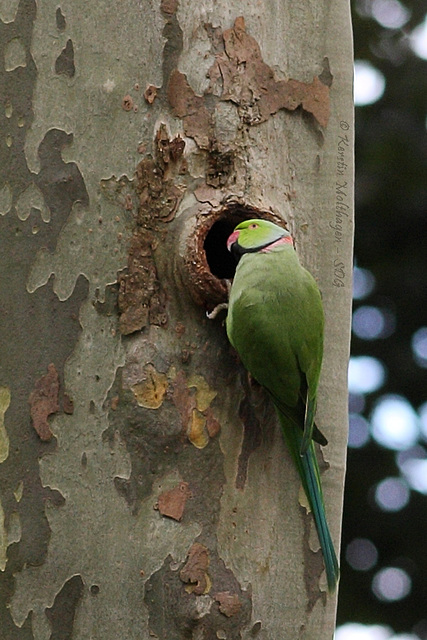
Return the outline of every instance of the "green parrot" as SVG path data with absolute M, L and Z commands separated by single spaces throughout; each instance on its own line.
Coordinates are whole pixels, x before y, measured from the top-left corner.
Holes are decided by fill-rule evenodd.
M 323 351 L 324 315 L 319 289 L 310 273 L 300 265 L 290 233 L 269 221 L 256 218 L 241 222 L 227 240 L 227 247 L 235 257 L 238 263 L 230 291 L 226 324 L 228 338 L 246 368 L 257 382 L 265 388 L 271 397 L 277 411 L 285 440 L 298 471 L 313 514 L 323 554 L 329 590 L 334 590 L 339 576 L 339 567 L 326 519 L 319 470 L 313 440 L 324 446 L 328 442 L 314 424 L 317 394 Z

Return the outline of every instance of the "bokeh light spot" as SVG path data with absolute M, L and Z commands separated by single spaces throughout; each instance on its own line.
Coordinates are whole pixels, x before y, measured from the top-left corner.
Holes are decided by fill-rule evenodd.
M 381 338 L 385 338 L 391 335 L 395 328 L 395 322 L 394 315 L 387 310 L 382 310 L 373 306 L 362 306 L 354 311 L 353 316 L 352 328 L 355 335 L 361 339 L 370 340 Z
M 372 590 L 378 599 L 387 602 L 395 602 L 404 598 L 410 593 L 412 584 L 411 578 L 409 576 L 404 570 L 396 567 L 387 567 L 377 572 L 372 581 Z
M 427 459 L 411 458 L 406 461 L 402 464 L 401 469 L 408 483 L 412 488 L 421 493 L 427 494 Z
M 365 397 L 363 394 L 349 393 L 349 397 L 348 408 L 350 413 L 362 413 L 364 410 L 366 402 L 365 401 Z
M 417 441 L 419 433 L 418 422 L 418 418 L 416 413 L 406 398 L 396 395 L 384 395 L 377 403 L 372 413 L 371 418 L 372 434 L 376 441 L 380 444 L 391 449 L 398 450 L 406 449 L 412 446 Z
M 415 54 L 419 57 L 423 59 L 427 59 L 427 14 L 423 23 L 415 27 L 411 34 L 410 39 L 410 45 Z
M 356 60 L 354 64 L 354 101 L 356 106 L 363 106 L 375 103 L 376 101 L 380 99 L 384 92 L 386 83 L 384 75 L 377 69 L 367 61 L 360 60 Z
M 423 438 L 427 440 L 427 402 L 424 403 L 424 404 L 419 407 L 419 411 L 420 427 Z
M 397 0 L 373 0 L 371 11 L 372 15 L 379 24 L 384 27 L 394 29 L 398 29 L 404 26 L 411 16 L 411 12 L 402 3 Z
M 413 334 L 411 342 L 412 349 L 414 356 L 416 362 L 420 367 L 427 368 L 427 327 L 422 327 Z
M 358 623 L 354 623 L 350 622 L 338 627 L 335 633 L 334 640 L 421 640 L 418 635 L 404 633 L 395 635 L 389 627 L 385 627 L 381 625 L 365 625 Z
M 376 547 L 370 540 L 363 538 L 354 538 L 347 546 L 345 556 L 347 561 L 353 569 L 360 571 L 367 571 L 377 564 L 378 556 L 378 552 Z
M 391 512 L 396 512 L 404 508 L 408 504 L 410 497 L 410 491 L 405 481 L 400 478 L 389 477 L 379 483 L 376 488 L 375 495 L 376 504 L 384 511 Z
M 385 379 L 385 368 L 379 360 L 369 356 L 356 356 L 350 358 L 348 374 L 348 385 L 350 393 L 360 394 L 373 392 L 380 388 L 384 383 Z
M 375 286 L 375 277 L 369 270 L 357 267 L 354 267 L 353 272 L 353 299 L 362 299 L 368 296 L 374 290 Z
M 369 440 L 370 436 L 370 432 L 369 423 L 361 415 L 353 413 L 349 415 L 349 429 L 348 446 L 352 448 L 360 448 L 364 446 Z
M 418 459 L 427 459 L 427 454 L 426 449 L 420 444 L 415 444 L 415 445 L 407 449 L 399 451 L 396 455 L 396 461 L 398 465 L 400 470 L 402 470 L 403 466 L 407 461 L 415 458 Z
M 337 628 L 335 633 L 334 640 L 391 640 L 392 632 L 390 628 L 379 625 L 365 625 L 358 623 L 353 623 L 349 622 Z
M 361 306 L 353 314 L 353 321 L 352 325 L 353 331 L 359 338 L 369 340 L 375 339 L 381 336 L 385 327 L 385 319 L 380 309 L 370 306 Z

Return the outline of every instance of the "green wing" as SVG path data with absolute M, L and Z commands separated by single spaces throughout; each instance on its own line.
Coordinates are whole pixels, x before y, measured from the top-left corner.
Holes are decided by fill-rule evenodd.
M 278 252 L 245 254 L 239 262 L 230 294 L 227 328 L 228 337 L 240 356 L 245 366 L 259 383 L 267 389 L 282 412 L 307 432 L 303 442 L 307 447 L 313 431 L 324 444 L 324 439 L 314 427 L 314 416 L 323 350 L 323 310 L 319 291 L 313 278 L 300 264 L 292 247 L 286 247 Z

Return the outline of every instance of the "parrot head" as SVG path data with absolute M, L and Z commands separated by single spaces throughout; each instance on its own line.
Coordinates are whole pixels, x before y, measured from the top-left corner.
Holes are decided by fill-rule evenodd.
M 229 237 L 227 241 L 227 247 L 229 251 L 233 253 L 237 261 L 240 259 L 243 254 L 256 252 L 262 250 L 279 241 L 286 243 L 293 244 L 292 237 L 288 231 L 269 221 L 261 219 L 250 219 L 240 223 Z

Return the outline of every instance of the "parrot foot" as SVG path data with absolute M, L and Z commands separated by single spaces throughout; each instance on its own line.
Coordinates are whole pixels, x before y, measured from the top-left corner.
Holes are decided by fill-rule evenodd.
M 228 303 L 221 303 L 217 305 L 216 305 L 212 312 L 206 312 L 206 316 L 211 320 L 214 320 L 217 316 L 222 310 L 228 309 Z

